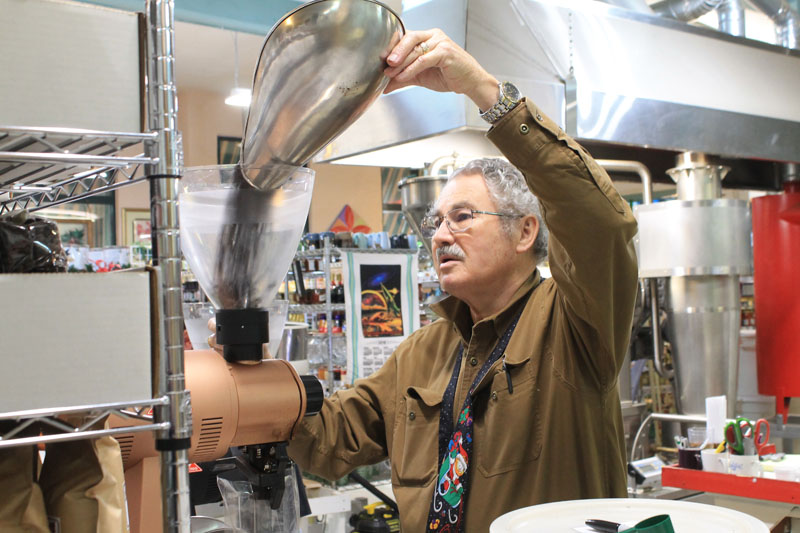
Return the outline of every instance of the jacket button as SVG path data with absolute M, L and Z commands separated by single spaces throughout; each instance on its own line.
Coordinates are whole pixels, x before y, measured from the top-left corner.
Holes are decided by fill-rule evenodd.
M 519 126 L 519 130 L 521 134 L 526 135 L 529 133 L 530 129 L 528 125 L 523 123 Z
M 477 359 L 474 357 L 470 359 L 470 363 L 472 366 L 476 366 L 478 363 Z
M 416 412 L 411 411 L 409 414 L 409 418 L 410 420 L 414 420 L 416 416 L 415 413 Z
M 492 391 L 491 396 L 492 400 L 497 400 L 497 398 L 498 396 L 496 391 Z
M 536 118 L 537 120 L 542 121 L 543 119 L 542 115 L 538 113 L 537 112 Z

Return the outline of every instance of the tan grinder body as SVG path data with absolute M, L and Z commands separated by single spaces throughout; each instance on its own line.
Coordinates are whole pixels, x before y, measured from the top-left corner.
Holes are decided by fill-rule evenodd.
M 307 411 L 308 401 L 306 386 L 291 364 L 283 360 L 265 360 L 256 364 L 239 364 L 226 362 L 221 355 L 212 350 L 185 351 L 185 369 L 186 387 L 191 392 L 193 430 L 188 459 L 194 463 L 211 461 L 223 457 L 230 447 L 289 441 L 296 427 Z M 126 485 L 132 533 L 161 531 L 160 471 L 158 453 L 155 447 L 155 436 L 151 431 L 118 435 L 126 474 Z M 112 427 L 136 426 L 136 421 L 115 416 L 109 420 Z

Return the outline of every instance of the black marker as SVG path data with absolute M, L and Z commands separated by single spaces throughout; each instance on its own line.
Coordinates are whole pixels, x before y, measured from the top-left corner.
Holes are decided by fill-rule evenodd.
M 585 521 L 585 525 L 599 532 L 606 533 L 619 533 L 621 524 L 614 522 L 596 519 L 589 519 Z
M 507 382 L 508 386 L 509 394 L 513 394 L 513 385 L 512 380 L 504 359 L 503 362 L 503 369 L 506 374 Z

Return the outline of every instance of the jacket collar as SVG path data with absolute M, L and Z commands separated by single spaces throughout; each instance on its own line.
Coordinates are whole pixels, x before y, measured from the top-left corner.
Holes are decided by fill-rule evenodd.
M 539 272 L 536 268 L 532 273 L 517 289 L 505 307 L 494 315 L 485 318 L 476 324 L 473 324 L 469 308 L 463 301 L 451 296 L 431 306 L 435 313 L 444 319 L 450 322 L 455 331 L 460 335 L 463 343 L 467 344 L 474 332 L 492 330 L 497 339 L 503 334 L 511 323 L 520 306 L 524 304 L 523 297 L 539 284 L 541 277 Z M 519 363 L 525 360 L 529 354 L 518 353 L 511 347 L 516 343 L 510 343 L 506 350 L 506 362 L 510 364 Z

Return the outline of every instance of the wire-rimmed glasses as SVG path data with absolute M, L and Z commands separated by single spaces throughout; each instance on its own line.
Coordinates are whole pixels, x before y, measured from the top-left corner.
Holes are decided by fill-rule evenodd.
M 420 228 L 424 237 L 428 238 L 432 238 L 440 226 L 443 221 L 445 221 L 449 230 L 453 233 L 458 233 L 466 231 L 471 227 L 475 214 L 482 214 L 506 217 L 518 218 L 520 215 L 492 212 L 472 209 L 465 207 L 451 209 L 444 215 L 426 215 L 422 220 Z

